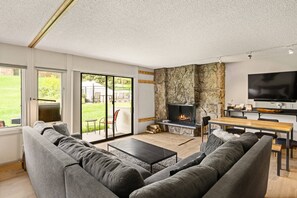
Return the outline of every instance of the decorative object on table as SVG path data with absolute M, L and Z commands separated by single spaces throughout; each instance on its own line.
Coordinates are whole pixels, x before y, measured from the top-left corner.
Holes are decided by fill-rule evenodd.
M 228 104 L 227 109 L 228 110 L 233 110 L 235 106 L 236 105 Z
M 285 105 L 282 103 L 276 103 L 276 105 L 279 109 L 283 109 L 281 108 Z
M 236 110 L 244 110 L 245 109 L 245 105 L 243 104 L 236 104 L 234 108 Z
M 269 109 L 261 108 L 257 108 L 257 111 L 261 113 L 280 113 L 284 110 L 280 109 Z
M 253 108 L 252 104 L 247 104 L 245 105 L 246 111 L 252 111 L 253 109 Z
M 157 124 L 154 124 L 147 126 L 147 128 L 146 132 L 155 134 L 156 133 L 163 131 L 161 129 L 161 127 Z

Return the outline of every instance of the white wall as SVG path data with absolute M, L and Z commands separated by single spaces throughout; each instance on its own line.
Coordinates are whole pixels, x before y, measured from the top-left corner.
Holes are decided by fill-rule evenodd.
M 138 92 L 139 90 L 138 99 L 138 113 L 139 119 L 144 118 L 148 118 L 155 117 L 155 103 L 154 98 L 155 93 L 154 88 L 154 84 L 138 83 Z M 141 122 L 138 123 L 138 131 L 141 132 L 145 132 L 147 126 L 154 123 L 154 120 L 151 121 Z M 154 75 L 139 74 L 138 76 L 138 80 L 147 80 L 154 81 Z M 153 72 L 153 70 L 145 68 L 139 68 L 139 70 L 151 72 Z
M 247 104 L 251 104 L 256 107 L 277 108 L 276 103 L 266 102 L 255 102 L 252 100 L 248 100 L 248 74 L 263 73 L 275 72 L 290 71 L 297 71 L 297 61 L 281 61 L 284 60 L 289 60 L 287 59 L 283 59 L 273 60 L 272 58 L 269 60 L 251 60 L 242 62 L 234 63 L 226 63 L 226 81 L 225 88 L 226 92 L 225 95 L 226 107 L 228 103 L 238 104 L 242 103 Z M 296 118 L 295 116 L 273 115 L 264 115 L 261 117 L 273 118 L 277 119 L 281 122 L 289 122 L 294 124 L 294 139 L 297 139 L 297 135 L 296 133 L 297 127 Z M 284 108 L 291 109 L 297 109 L 297 103 L 284 103 Z M 258 119 L 258 114 L 246 114 L 249 118 L 254 119 Z
M 151 109 L 154 109 L 153 94 L 148 95 L 146 98 L 142 98 L 142 102 L 144 103 L 146 108 L 139 108 L 139 97 L 138 74 L 139 67 L 130 65 L 111 62 L 60 53 L 51 52 L 47 51 L 5 44 L 0 44 L 0 64 L 10 64 L 23 65 L 27 66 L 25 73 L 25 84 L 23 98 L 24 96 L 24 111 L 25 117 L 23 125 L 29 125 L 36 120 L 36 112 L 29 111 L 29 101 L 30 97 L 37 98 L 37 72 L 36 67 L 50 69 L 56 69 L 63 70 L 64 93 L 63 112 L 63 121 L 68 123 L 70 129 L 76 132 L 79 131 L 80 115 L 79 117 L 80 109 L 79 99 L 80 87 L 80 72 L 82 72 L 120 76 L 134 78 L 134 133 L 142 132 L 143 130 L 139 130 L 138 123 L 139 114 L 153 116 Z M 18 160 L 22 157 L 22 140 L 21 127 L 18 128 L 0 129 L 0 164 Z M 141 88 L 142 95 L 144 90 L 146 94 L 146 88 Z M 150 69 L 146 69 L 149 71 L 154 71 Z M 146 107 L 151 106 L 151 108 Z

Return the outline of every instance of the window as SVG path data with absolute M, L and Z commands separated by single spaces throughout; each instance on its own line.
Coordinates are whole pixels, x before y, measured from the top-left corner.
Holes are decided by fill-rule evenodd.
M 48 71 L 40 71 L 42 70 L 38 71 L 38 119 L 46 122 L 50 122 L 61 121 L 62 119 L 62 73 L 58 72 Z
M 22 122 L 22 69 L 15 67 L 17 68 L 11 67 L 1 67 L 0 65 L 0 128 L 9 127 L 20 126 Z

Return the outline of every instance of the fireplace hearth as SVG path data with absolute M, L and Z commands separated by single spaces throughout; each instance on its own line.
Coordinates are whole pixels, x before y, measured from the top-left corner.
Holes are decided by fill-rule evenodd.
M 196 119 L 196 109 L 195 105 L 179 104 L 168 104 L 168 119 L 169 119 L 171 123 L 188 126 L 195 126 L 196 122 L 195 117 Z

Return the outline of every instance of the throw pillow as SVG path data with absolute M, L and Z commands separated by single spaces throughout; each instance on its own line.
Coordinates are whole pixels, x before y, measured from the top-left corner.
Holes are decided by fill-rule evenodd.
M 223 144 L 224 144 L 224 141 L 219 138 L 213 134 L 210 134 L 207 142 L 205 146 L 204 152 L 207 156 L 208 155 L 214 151 Z
M 240 135 L 236 134 L 229 133 L 221 129 L 217 129 L 215 130 L 214 130 L 212 134 L 216 135 L 218 137 L 224 141 L 224 142 L 235 139 L 240 137 Z
M 170 176 L 171 176 L 182 170 L 184 170 L 190 167 L 197 165 L 199 165 L 202 160 L 206 157 L 205 153 L 201 153 L 201 155 L 200 155 L 195 159 L 184 165 L 176 169 L 170 171 Z
M 234 140 L 231 141 L 239 141 L 242 145 L 245 153 L 246 152 L 257 142 L 258 142 L 258 138 L 255 134 L 250 132 L 245 132 L 247 133 L 243 133 L 238 139 Z
M 205 166 L 197 165 L 199 166 L 193 166 L 166 179 L 152 183 L 134 191 L 130 196 L 130 198 L 150 198 L 154 197 L 167 198 L 171 198 L 176 197 L 181 198 L 185 197 L 190 198 L 204 197 L 203 196 L 217 181 L 217 172 L 213 168 Z
M 201 163 L 200 164 L 205 166 L 209 166 L 213 168 L 218 171 L 218 176 L 221 177 L 244 155 L 245 154 L 242 146 L 240 142 L 234 141 L 228 141 L 221 146 L 209 155 L 203 159 Z
M 128 198 L 131 193 L 135 190 L 140 188 L 144 186 L 144 181 L 141 175 L 136 169 L 122 163 L 119 159 L 111 157 L 102 153 L 97 151 L 93 151 L 91 155 L 86 155 L 83 157 L 82 166 L 87 172 L 93 176 L 100 182 L 117 195 L 117 196 L 125 198 L 126 197 Z
M 57 146 L 61 140 L 62 139 L 65 137 L 67 137 L 63 135 L 54 130 L 55 129 L 50 128 L 50 129 L 45 130 L 43 134 L 43 136 L 47 139 L 52 143 Z
M 70 136 L 70 134 L 67 127 L 67 123 L 64 123 L 60 124 L 54 124 L 53 127 L 55 130 L 63 135 L 68 136 Z
M 35 123 L 34 121 L 33 128 L 38 131 L 42 136 L 44 132 L 44 131 L 48 129 L 52 129 L 53 127 L 49 124 L 48 124 L 43 121 L 36 121 Z

